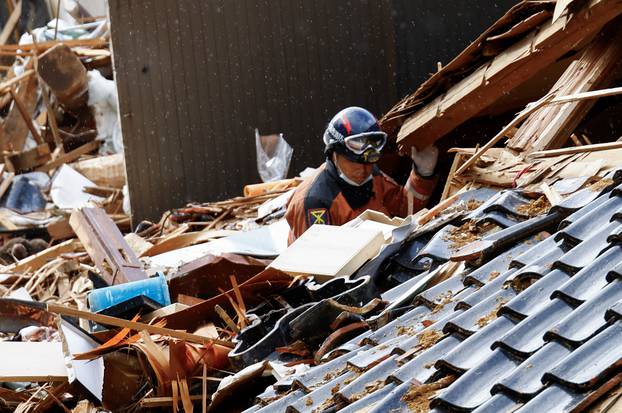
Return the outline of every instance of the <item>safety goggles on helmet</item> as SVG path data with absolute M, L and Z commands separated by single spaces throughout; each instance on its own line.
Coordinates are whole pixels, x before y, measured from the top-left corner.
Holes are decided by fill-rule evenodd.
M 351 136 L 344 139 L 344 143 L 347 149 L 359 156 L 369 149 L 372 149 L 380 153 L 387 141 L 387 135 L 383 132 L 368 132 Z

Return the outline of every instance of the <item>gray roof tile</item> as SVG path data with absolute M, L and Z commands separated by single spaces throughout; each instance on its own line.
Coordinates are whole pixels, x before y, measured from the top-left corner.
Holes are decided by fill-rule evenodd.
M 420 294 L 414 301 L 405 301 L 403 310 L 393 310 L 372 321 L 371 326 L 387 325 L 351 341 L 344 347 L 352 352 L 312 369 L 290 381 L 293 392 L 261 410 L 274 406 L 274 411 L 309 411 L 335 403 L 332 409 L 349 413 L 364 412 L 408 411 L 402 397 L 414 384 L 431 383 L 449 374 L 459 375 L 457 380 L 434 396 L 432 412 L 460 411 L 491 412 L 566 412 L 577 406 L 618 370 L 622 359 L 622 258 L 618 235 L 622 227 L 613 217 L 622 207 L 622 198 L 585 188 L 567 199 L 555 210 L 568 215 L 560 224 L 561 232 L 545 239 L 540 236 L 528 242 L 522 241 L 478 268 L 470 268 Z M 496 197 L 484 209 L 508 213 L 516 194 L 511 194 L 502 199 Z M 442 330 L 447 335 L 436 343 L 429 342 L 422 348 L 419 333 Z M 406 286 L 402 285 L 382 297 L 398 297 Z M 316 393 L 309 406 L 304 400 L 301 391 Z M 332 392 L 333 383 L 340 383 L 340 388 Z M 286 379 L 277 388 L 286 390 Z M 474 215 L 483 216 L 483 209 Z
M 492 352 L 491 346 L 495 340 L 512 329 L 515 323 L 506 317 L 501 316 L 493 321 L 488 326 L 477 333 L 469 337 L 451 351 L 437 361 L 436 367 L 450 370 L 454 372 L 462 373 L 476 366 Z
M 504 378 L 499 380 L 492 390 L 493 393 L 502 393 L 512 396 L 516 399 L 521 400 L 528 400 L 542 390 L 544 386 L 541 380 L 544 373 L 566 356 L 572 351 L 557 342 L 549 342 L 542 349 L 527 359 L 510 374 Z
M 616 280 L 604 288 L 592 299 L 582 304 L 551 328 L 544 338 L 546 340 L 556 339 L 564 341 L 571 345 L 577 346 L 583 343 L 589 339 L 606 325 L 605 314 L 608 309 L 622 299 L 622 280 Z
M 563 301 L 555 298 L 539 311 L 517 324 L 514 328 L 498 339 L 493 346 L 503 348 L 520 356 L 527 357 L 539 350 L 544 344 L 543 335 L 562 318 L 572 312 L 573 308 Z
M 543 380 L 557 382 L 578 391 L 586 391 L 603 382 L 607 378 L 607 373 L 617 371 L 622 365 L 622 322 L 618 321 L 604 330 L 559 362 L 559 364 L 543 376 Z
M 515 369 L 519 362 L 518 360 L 510 356 L 500 349 L 496 349 L 487 357 L 474 366 L 448 387 L 434 401 L 434 406 L 453 408 L 463 411 L 475 409 L 492 397 L 490 390 L 498 381 Z

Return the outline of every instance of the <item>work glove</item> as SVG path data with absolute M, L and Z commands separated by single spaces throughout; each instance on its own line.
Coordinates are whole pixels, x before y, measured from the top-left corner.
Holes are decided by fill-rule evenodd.
M 431 177 L 434 173 L 438 158 L 438 149 L 435 145 L 430 145 L 419 152 L 416 147 L 412 147 L 411 157 L 413 161 L 415 169 L 418 175 L 425 177 Z

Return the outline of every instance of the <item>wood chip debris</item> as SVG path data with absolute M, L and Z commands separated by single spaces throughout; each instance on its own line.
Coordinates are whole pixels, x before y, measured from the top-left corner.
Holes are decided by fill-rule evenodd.
M 401 400 L 406 403 L 410 412 L 415 413 L 428 413 L 430 410 L 430 402 L 439 391 L 440 390 L 448 386 L 456 380 L 456 376 L 447 376 L 433 383 L 419 385 L 413 384 L 409 390 L 402 396 Z
M 436 297 L 436 300 L 439 301 L 434 307 L 432 310 L 432 313 L 437 313 L 443 309 L 447 304 L 451 303 L 453 298 L 453 294 L 451 290 L 448 290 L 448 291 L 442 294 L 438 297 Z
M 484 232 L 488 229 L 488 226 L 477 225 L 471 221 L 467 221 L 459 227 L 453 229 L 446 234 L 443 239 L 446 241 L 450 242 L 450 248 L 453 250 L 457 250 L 473 242 L 481 240 Z
M 472 211 L 480 207 L 483 203 L 483 201 L 476 200 L 472 199 L 471 199 L 466 202 L 466 206 L 469 211 Z
M 419 341 L 417 346 L 421 349 L 425 350 L 431 347 L 439 341 L 444 335 L 441 331 L 434 329 L 430 329 L 421 332 L 417 336 Z
M 604 189 L 609 186 L 614 184 L 614 183 L 613 179 L 603 178 L 589 186 L 588 189 L 592 190 L 590 191 L 598 192 Z
M 522 215 L 530 217 L 534 217 L 546 214 L 550 210 L 551 206 L 548 200 L 545 196 L 542 196 L 526 204 L 521 205 L 517 207 L 517 212 Z
M 498 277 L 501 273 L 498 271 L 493 271 L 489 273 L 488 281 L 492 281 Z
M 405 335 L 411 336 L 414 335 L 415 332 L 413 327 L 411 326 L 398 326 L 397 329 L 397 334 L 398 336 Z
M 507 300 L 502 299 L 504 300 L 498 300 L 498 302 L 494 309 L 489 313 L 484 316 L 483 316 L 476 321 L 476 325 L 481 328 L 482 328 L 489 324 L 489 323 L 497 318 L 497 314 L 499 310 L 507 301 Z

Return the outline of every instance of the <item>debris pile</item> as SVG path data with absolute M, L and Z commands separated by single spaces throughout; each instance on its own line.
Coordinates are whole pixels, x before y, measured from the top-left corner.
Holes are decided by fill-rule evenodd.
M 585 411 L 597 403 L 618 403 L 611 391 L 620 384 L 619 361 L 622 357 L 622 261 L 620 215 L 622 207 L 622 143 L 615 141 L 615 122 L 597 122 L 613 129 L 598 134 L 590 118 L 615 113 L 617 88 L 603 90 L 622 78 L 617 68 L 620 45 L 618 18 L 622 5 L 615 0 L 520 2 L 455 59 L 384 116 L 384 126 L 403 148 L 455 142 L 451 134 L 462 124 L 488 122 L 525 108 L 488 143 L 479 136 L 450 152 L 455 155 L 439 204 L 401 220 L 369 210 L 344 226 L 315 225 L 287 246 L 288 225 L 282 217 L 299 179 L 247 186 L 242 197 L 211 203 L 193 203 L 164 213 L 159 223 L 142 222 L 130 233 L 121 224 L 123 175 L 106 176 L 123 154 L 84 158 L 90 151 L 117 151 L 118 135 L 106 119 L 111 107 L 91 105 L 91 85 L 105 80 L 88 69 L 92 58 L 105 68 L 106 20 L 75 28 L 60 28 L 58 33 L 87 32 L 62 42 L 33 38 L 10 49 L 19 57 L 6 81 L 6 113 L 0 143 L 6 144 L 6 176 L 13 177 L 11 193 L 22 179 L 38 189 L 38 171 L 52 180 L 49 196 L 56 205 L 35 211 L 55 218 L 45 227 L 55 241 L 44 245 L 29 235 L 6 242 L 0 256 L 6 263 L 0 270 L 0 410 L 25 412 L 182 410 L 263 412 L 510 411 Z M 10 119 L 21 128 L 21 139 L 5 139 Z M 52 79 L 42 72 L 46 61 L 55 67 Z M 23 155 L 32 148 L 46 160 Z M 112 92 L 102 85 L 103 101 Z M 18 107 L 24 99 L 26 117 Z M 20 219 L 36 212 L 19 212 Z
M 0 223 L 4 244 L 15 236 L 38 237 L 52 243 L 75 237 L 67 221 L 72 209 L 92 204 L 102 207 L 121 228 L 129 229 L 128 207 L 124 205 L 125 171 L 115 85 L 112 70 L 107 18 L 90 18 L 80 22 L 68 15 L 67 20 L 54 19 L 46 26 L 21 35 L 17 44 L 0 44 L 0 52 L 7 63 L 0 78 L 0 146 L 2 161 L 0 165 Z M 9 20 L 3 32 L 9 35 L 16 30 L 14 20 Z M 13 11 L 18 17 L 23 5 L 20 1 Z M 27 248 L 29 255 L 36 251 Z

